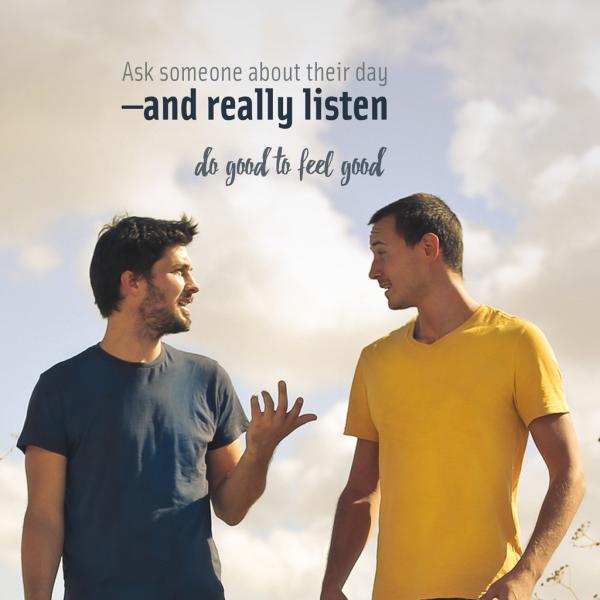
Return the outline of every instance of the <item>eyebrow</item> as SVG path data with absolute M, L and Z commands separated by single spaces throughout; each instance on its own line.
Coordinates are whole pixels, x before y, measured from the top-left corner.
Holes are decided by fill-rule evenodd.
M 370 248 L 373 248 L 379 245 L 381 245 L 385 246 L 386 244 L 386 243 L 380 240 L 376 240 L 375 242 L 370 243 Z
M 183 262 L 178 262 L 171 266 L 172 269 L 182 268 L 186 268 L 191 271 L 193 268 L 191 263 Z

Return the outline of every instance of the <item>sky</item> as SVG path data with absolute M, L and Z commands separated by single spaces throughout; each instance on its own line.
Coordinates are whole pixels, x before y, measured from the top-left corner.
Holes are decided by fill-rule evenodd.
M 20 596 L 19 539 L 26 494 L 22 455 L 14 447 L 38 373 L 100 340 L 105 325 L 95 309 L 86 273 L 99 227 L 121 212 L 176 219 L 183 211 L 198 219 L 200 232 L 190 251 L 201 290 L 194 303 L 192 331 L 167 340 L 176 346 L 216 358 L 228 371 L 247 410 L 250 395 L 283 379 L 320 418 L 283 442 L 272 463 L 267 492 L 239 527 L 214 526 L 226 590 L 231 598 L 303 600 L 318 594 L 335 503 L 347 477 L 354 441 L 341 436 L 351 375 L 362 346 L 405 323 L 411 311 L 390 312 L 378 286 L 369 280 L 368 219 L 382 205 L 419 190 L 442 196 L 462 219 L 465 231 L 465 280 L 475 298 L 531 320 L 547 334 L 559 361 L 587 469 L 588 493 L 571 530 L 590 520 L 590 534 L 600 538 L 599 352 L 596 346 L 600 207 L 596 199 L 600 181 L 599 58 L 600 6 L 586 1 L 444 0 L 391 2 L 336 0 L 283 6 L 277 2 L 83 2 L 7 0 L 0 10 L 2 159 L 0 242 L 3 401 L 0 407 L 0 584 L 10 598 Z M 286 131 L 274 121 L 144 121 L 138 112 L 120 110 L 121 104 L 141 102 L 145 96 L 189 94 L 190 83 L 121 81 L 127 60 L 134 64 L 216 66 L 336 64 L 387 67 L 387 83 L 347 81 L 322 84 L 324 93 L 387 97 L 389 117 L 384 121 L 304 121 L 298 116 Z M 264 147 L 282 145 L 294 164 L 305 146 L 317 158 L 335 151 L 333 177 L 241 176 L 227 187 L 222 173 L 202 179 L 193 172 L 208 145 L 223 166 L 228 158 L 260 156 Z M 550 563 L 547 575 L 568 562 L 572 587 L 582 599 L 600 591 L 592 576 L 600 563 L 599 549 L 574 548 L 569 534 Z M 519 501 L 524 542 L 532 528 L 548 481 L 545 466 L 533 448 L 527 450 Z M 355 176 L 347 186 L 339 186 L 339 162 L 356 156 L 372 160 L 386 146 L 382 177 Z M 349 598 L 367 598 L 372 585 L 375 546 L 371 541 L 347 584 Z M 250 94 L 257 83 L 196 83 L 199 97 Z M 299 103 L 304 82 L 261 84 Z M 542 599 L 569 597 L 563 586 L 547 584 L 537 590 Z M 59 575 L 54 598 L 62 598 Z

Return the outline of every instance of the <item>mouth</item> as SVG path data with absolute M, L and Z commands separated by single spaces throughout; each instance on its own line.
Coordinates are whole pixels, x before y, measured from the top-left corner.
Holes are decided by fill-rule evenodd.
M 384 281 L 380 281 L 379 284 L 380 288 L 384 289 L 386 291 L 384 292 L 387 297 L 388 293 L 392 287 L 392 285 L 390 282 Z
M 187 312 L 190 310 L 186 307 L 193 302 L 193 298 L 192 296 L 188 296 L 186 297 L 182 297 L 177 301 L 178 306 Z

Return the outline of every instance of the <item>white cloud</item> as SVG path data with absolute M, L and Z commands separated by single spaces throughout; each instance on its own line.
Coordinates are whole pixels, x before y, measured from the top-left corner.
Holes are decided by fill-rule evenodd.
M 584 193 L 586 189 L 590 189 L 597 184 L 597 175 L 600 164 L 600 145 L 594 145 L 579 155 L 570 154 L 557 156 L 555 160 L 533 178 L 530 197 L 534 208 L 547 211 L 551 214 L 557 211 L 561 214 L 561 203 L 569 202 L 571 209 L 574 204 L 578 204 L 582 208 L 590 203 L 590 198 L 584 198 L 585 204 L 577 202 L 577 198 L 573 198 L 573 193 L 577 187 Z
M 549 99 L 528 96 L 520 100 L 510 111 L 502 108 L 500 104 L 489 98 L 482 100 L 470 100 L 459 110 L 457 118 L 457 129 L 450 148 L 450 156 L 451 164 L 456 171 L 461 174 L 463 191 L 468 196 L 484 195 L 493 201 L 500 192 L 507 190 L 517 192 L 537 160 L 544 151 L 522 155 L 524 148 L 528 150 L 539 142 L 540 134 L 544 134 L 547 127 L 554 125 L 551 121 L 556 109 Z M 513 177 L 508 183 L 503 176 L 509 169 Z M 521 203 L 521 199 L 517 194 L 516 201 Z
M 56 268 L 60 265 L 61 261 L 59 254 L 53 247 L 48 245 L 36 244 L 24 248 L 21 254 L 21 260 L 22 264 L 31 270 L 38 273 L 43 273 Z

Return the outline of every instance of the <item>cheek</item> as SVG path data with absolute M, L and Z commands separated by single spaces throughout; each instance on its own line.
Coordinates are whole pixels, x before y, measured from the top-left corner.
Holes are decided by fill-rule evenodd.
M 182 293 L 185 286 L 185 283 L 183 279 L 179 279 L 176 283 L 173 288 L 173 293 L 177 296 L 178 296 Z
M 167 296 L 174 297 L 179 296 L 183 290 L 184 286 L 184 282 L 182 278 L 180 278 L 176 277 L 169 278 L 165 287 L 165 292 Z

